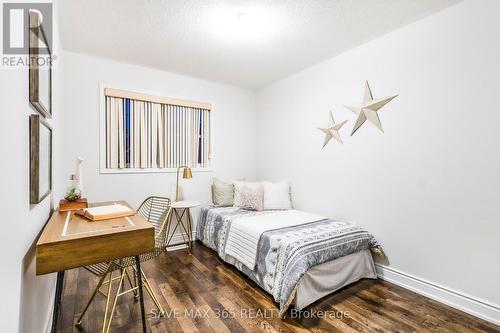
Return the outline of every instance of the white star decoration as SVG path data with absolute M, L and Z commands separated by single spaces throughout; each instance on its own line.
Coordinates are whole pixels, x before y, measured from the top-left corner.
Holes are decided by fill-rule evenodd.
M 334 138 L 341 143 L 343 143 L 340 137 L 339 131 L 342 126 L 348 121 L 346 120 L 344 121 L 336 124 L 331 111 L 330 112 L 330 120 L 329 124 L 327 128 L 317 128 L 320 130 L 325 133 L 325 137 L 323 145 L 323 149 L 325 147 L 332 137 Z
M 383 132 L 382 126 L 380 120 L 378 116 L 377 111 L 393 99 L 399 95 L 396 95 L 377 99 L 373 99 L 372 93 L 369 85 L 367 81 L 365 81 L 365 89 L 363 101 L 361 107 L 357 107 L 347 106 L 346 107 L 358 115 L 355 124 L 351 133 L 351 136 L 356 132 L 367 119 L 374 125 L 378 128 Z

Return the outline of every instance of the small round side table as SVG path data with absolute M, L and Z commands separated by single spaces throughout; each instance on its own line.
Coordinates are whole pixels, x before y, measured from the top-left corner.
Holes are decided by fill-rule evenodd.
M 189 254 L 191 254 L 192 244 L 192 221 L 190 212 L 190 208 L 198 207 L 200 203 L 196 201 L 175 201 L 170 204 L 172 209 L 167 225 L 167 236 L 166 247 L 178 245 L 183 243 L 170 244 L 175 233 L 178 228 L 179 228 L 185 244 L 187 245 L 187 250 Z M 170 229 L 173 224 L 173 229 L 170 233 Z M 186 214 L 184 221 L 186 223 L 183 223 L 183 218 Z M 175 218 L 173 221 L 173 216 Z

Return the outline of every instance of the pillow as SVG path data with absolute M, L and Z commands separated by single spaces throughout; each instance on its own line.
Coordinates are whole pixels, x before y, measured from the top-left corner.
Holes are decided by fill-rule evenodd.
M 216 178 L 213 178 L 212 193 L 212 200 L 214 205 L 219 206 L 232 206 L 234 199 L 234 188 L 233 184 L 224 182 Z
M 264 192 L 263 187 L 261 183 L 243 182 L 234 182 L 234 206 L 246 209 L 259 211 L 263 210 L 263 206 Z
M 289 182 L 280 182 L 276 183 L 266 182 L 262 182 L 263 187 L 264 191 L 264 209 L 269 210 L 287 210 L 292 208 L 291 204 L 290 193 L 290 186 Z

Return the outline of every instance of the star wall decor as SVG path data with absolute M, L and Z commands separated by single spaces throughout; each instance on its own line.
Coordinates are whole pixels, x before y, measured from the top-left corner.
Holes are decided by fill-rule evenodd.
M 348 121 L 346 120 L 336 124 L 332 113 L 330 110 L 330 121 L 328 127 L 324 128 L 317 128 L 320 130 L 325 133 L 325 137 L 323 145 L 323 148 L 327 145 L 331 138 L 335 138 L 338 142 L 343 143 L 340 137 L 339 131 L 342 126 Z
M 361 127 L 366 120 L 370 121 L 374 125 L 383 132 L 382 126 L 377 112 L 381 108 L 388 103 L 393 99 L 399 95 L 397 95 L 375 99 L 373 97 L 368 81 L 365 81 L 365 88 L 363 101 L 360 107 L 345 106 L 350 110 L 358 115 L 355 123 L 351 133 L 351 136 Z

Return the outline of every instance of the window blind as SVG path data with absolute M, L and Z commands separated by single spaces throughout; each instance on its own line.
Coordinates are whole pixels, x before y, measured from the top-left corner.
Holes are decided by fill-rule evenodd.
M 130 94 L 133 98 L 129 98 L 123 93 L 117 93 L 113 89 L 108 95 L 105 90 L 106 156 L 106 169 L 154 169 L 175 168 L 186 165 L 195 168 L 208 168 L 210 164 L 210 109 L 197 107 L 207 105 L 200 103 L 181 103 L 173 104 L 165 103 L 176 100 L 144 95 L 143 101 L 140 94 Z

